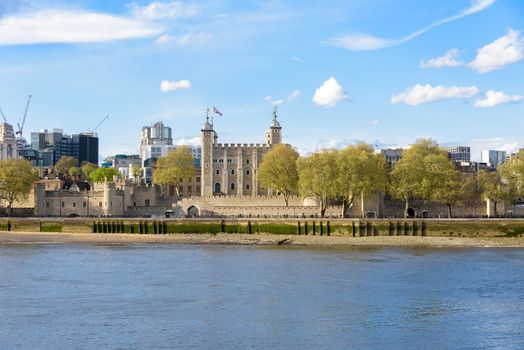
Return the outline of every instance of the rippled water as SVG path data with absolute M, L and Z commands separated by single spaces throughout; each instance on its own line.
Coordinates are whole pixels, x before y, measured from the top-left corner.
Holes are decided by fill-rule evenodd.
M 0 245 L 0 349 L 125 348 L 171 348 L 336 349 L 360 348 L 369 349 L 524 349 L 524 249 L 465 249 L 449 250 L 359 249 L 337 250 L 224 246 L 153 245 L 98 246 L 93 245 Z

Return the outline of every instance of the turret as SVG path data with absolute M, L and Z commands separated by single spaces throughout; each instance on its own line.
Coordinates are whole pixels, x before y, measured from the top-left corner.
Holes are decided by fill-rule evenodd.
M 213 129 L 213 125 L 209 121 L 209 111 L 206 117 L 206 121 L 203 126 L 201 130 L 201 140 L 202 144 L 201 157 L 201 196 L 210 196 L 213 194 L 212 183 L 213 171 L 212 167 L 213 161 L 213 147 L 217 140 L 217 135 Z
M 282 138 L 281 131 L 282 128 L 280 124 L 277 119 L 277 106 L 275 106 L 273 113 L 273 120 L 271 125 L 266 135 L 266 143 L 270 145 L 280 144 L 282 142 Z

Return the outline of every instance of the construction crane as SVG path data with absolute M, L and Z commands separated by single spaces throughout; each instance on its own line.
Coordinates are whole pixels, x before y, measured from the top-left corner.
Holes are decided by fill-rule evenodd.
M 19 137 L 22 138 L 23 138 L 23 130 L 26 120 L 29 106 L 31 99 L 31 97 L 33 96 L 29 95 L 25 110 L 21 123 L 17 123 L 18 129 L 19 130 L 15 133 L 21 136 Z
M 6 117 L 3 112 L 1 108 L 0 109 L 0 114 L 2 115 L 2 119 L 3 118 L 5 123 L 8 124 L 7 118 Z
M 96 130 L 108 119 L 109 119 L 109 115 L 107 115 L 93 128 L 95 129 L 91 130 L 88 128 L 89 133 L 95 133 Z

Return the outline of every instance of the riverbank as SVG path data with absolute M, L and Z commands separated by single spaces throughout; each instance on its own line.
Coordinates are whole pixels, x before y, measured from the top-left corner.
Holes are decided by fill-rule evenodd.
M 362 237 L 340 236 L 307 236 L 264 234 L 170 234 L 166 235 L 142 234 L 110 234 L 76 233 L 8 232 L 0 232 L 0 244 L 55 244 L 74 243 L 97 244 L 206 244 L 229 245 L 266 245 L 273 246 L 280 245 L 334 247 L 424 247 L 432 248 L 469 247 L 507 247 L 524 248 L 524 238 L 520 237 L 442 237 L 400 236 L 376 236 Z

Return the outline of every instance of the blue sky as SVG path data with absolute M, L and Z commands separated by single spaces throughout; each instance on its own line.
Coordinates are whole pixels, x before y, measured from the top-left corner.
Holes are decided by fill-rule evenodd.
M 471 145 L 474 159 L 478 159 L 482 148 L 513 150 L 524 145 L 524 59 L 524 2 L 517 0 L 434 0 L 271 1 L 209 1 L 23 0 L 0 0 L 0 105 L 12 124 L 17 122 L 23 112 L 28 93 L 33 95 L 24 135 L 42 128 L 63 128 L 69 133 L 85 132 L 108 114 L 111 118 L 99 128 L 101 156 L 137 152 L 141 127 L 161 119 L 171 127 L 178 142 L 197 142 L 207 107 L 216 106 L 224 115 L 214 121 L 221 142 L 261 142 L 270 123 L 273 105 L 277 103 L 285 141 L 295 146 L 303 153 L 325 147 L 341 147 L 359 140 L 383 146 L 404 146 L 421 137 L 432 137 L 444 145 Z

